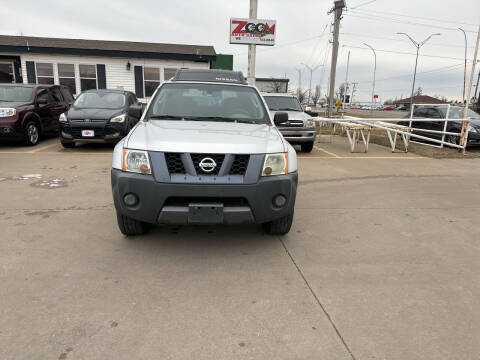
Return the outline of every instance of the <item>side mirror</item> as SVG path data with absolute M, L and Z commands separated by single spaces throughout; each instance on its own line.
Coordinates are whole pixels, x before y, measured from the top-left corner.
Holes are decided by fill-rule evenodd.
M 36 102 L 38 105 L 46 105 L 48 102 L 48 100 L 43 98 L 39 99 L 37 99 Z
M 274 124 L 277 125 L 284 123 L 288 121 L 288 113 L 284 112 L 276 112 L 274 116 Z
M 128 108 L 127 112 L 129 116 L 135 118 L 140 119 L 140 118 L 142 114 L 142 107 L 138 105 L 132 105 Z

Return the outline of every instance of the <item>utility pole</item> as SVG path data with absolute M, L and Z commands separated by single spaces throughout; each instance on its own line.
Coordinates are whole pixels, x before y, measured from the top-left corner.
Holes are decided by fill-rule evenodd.
M 349 70 L 350 54 L 350 50 L 348 53 L 347 63 L 346 76 L 344 86 L 344 94 L 342 104 L 342 109 L 345 109 L 345 103 L 348 86 L 348 76 Z M 350 102 L 351 104 L 351 101 Z
M 294 68 L 297 70 L 298 74 L 298 91 L 301 91 L 302 85 L 302 81 L 301 77 L 302 69 L 300 68 Z
M 256 44 L 248 44 L 248 71 L 247 80 L 249 84 L 255 86 L 255 77 L 256 55 Z M 258 0 L 250 0 L 249 19 L 256 19 L 257 17 Z
M 354 94 L 356 90 L 356 85 L 359 83 L 353 82 L 352 84 L 353 86 L 350 100 L 350 104 L 354 104 L 353 103 Z
M 478 56 L 478 51 L 480 40 L 480 24 L 479 27 L 474 54 L 472 65 L 472 69 L 468 87 L 468 95 L 466 99 L 466 104 L 465 104 L 467 111 L 468 111 L 472 88 L 474 74 Z M 470 120 L 468 119 L 466 123 L 462 121 L 462 133 L 460 143 L 463 147 L 463 153 L 465 153 L 466 144 L 467 144 L 469 125 L 470 127 Z M 465 120 L 465 113 L 464 118 Z
M 459 27 L 458 30 L 462 31 L 464 36 L 465 46 L 464 65 L 464 72 L 463 87 L 462 106 L 462 118 L 465 118 L 465 102 L 466 82 L 467 62 L 467 39 L 465 30 Z
M 480 105 L 480 102 L 478 96 L 477 98 L 478 94 L 478 91 L 480 79 L 480 69 L 479 71 L 477 81 L 475 93 L 474 99 L 476 99 L 477 105 Z
M 312 83 L 312 79 L 313 73 L 319 66 L 312 68 L 306 64 L 304 63 L 302 63 L 310 72 L 309 88 L 308 103 L 309 105 L 311 101 L 311 99 Z
M 371 111 L 372 113 L 375 105 L 375 92 L 376 74 L 377 60 L 376 53 L 374 49 L 371 45 L 364 43 L 364 44 L 372 50 L 374 54 L 374 72 L 373 77 L 372 96 Z
M 333 12 L 334 14 L 334 27 L 333 36 L 332 55 L 330 77 L 329 96 L 328 113 L 328 117 L 332 116 L 334 101 L 336 69 L 338 53 L 339 43 L 339 30 L 341 17 L 343 10 L 346 6 L 345 0 L 335 0 L 333 9 L 330 10 L 329 14 Z

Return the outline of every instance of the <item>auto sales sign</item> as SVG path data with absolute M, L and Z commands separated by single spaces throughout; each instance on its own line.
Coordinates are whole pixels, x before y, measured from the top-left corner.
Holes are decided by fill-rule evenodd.
M 249 19 L 235 18 L 230 19 L 230 44 L 247 44 L 266 45 L 271 46 L 275 45 L 276 24 L 276 20 Z

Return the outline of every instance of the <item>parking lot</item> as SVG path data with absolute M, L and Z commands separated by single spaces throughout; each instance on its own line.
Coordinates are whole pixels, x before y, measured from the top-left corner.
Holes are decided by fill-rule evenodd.
M 2 233 L 0 244 L 1 282 L 0 359 L 237 359 L 475 359 L 480 352 L 480 318 L 479 247 L 480 231 L 478 226 L 480 161 L 476 159 L 430 159 L 411 154 L 391 153 L 372 143 L 369 154 L 350 154 L 344 139 L 336 138 L 333 143 L 319 143 L 311 154 L 299 154 L 299 186 L 293 230 L 284 238 L 264 235 L 260 227 L 160 227 L 143 237 L 126 239 L 117 228 L 110 187 L 111 146 L 85 145 L 66 150 L 53 138 L 31 148 L 3 144 L 0 148 L 0 222 Z

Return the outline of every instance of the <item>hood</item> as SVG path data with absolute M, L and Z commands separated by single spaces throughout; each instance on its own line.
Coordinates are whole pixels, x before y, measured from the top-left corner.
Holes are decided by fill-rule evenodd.
M 4 101 L 0 101 L 0 108 L 18 108 L 24 106 L 30 105 L 30 103 L 28 102 L 14 102 Z
M 121 114 L 126 111 L 123 109 L 106 109 L 84 108 L 77 108 L 71 107 L 67 114 L 67 119 L 84 119 L 88 118 L 89 119 L 108 120 L 113 117 Z
M 304 112 L 296 111 L 270 111 L 272 118 L 272 120 L 276 112 L 286 112 L 288 115 L 288 119 L 291 120 L 300 120 L 304 121 L 312 118 L 311 116 Z
M 134 149 L 143 149 L 151 151 L 201 153 L 218 153 L 249 154 L 272 153 L 286 151 L 283 139 L 276 127 L 264 124 L 247 124 L 227 122 L 187 121 L 163 120 L 140 121 L 130 134 L 126 142 L 126 147 Z

